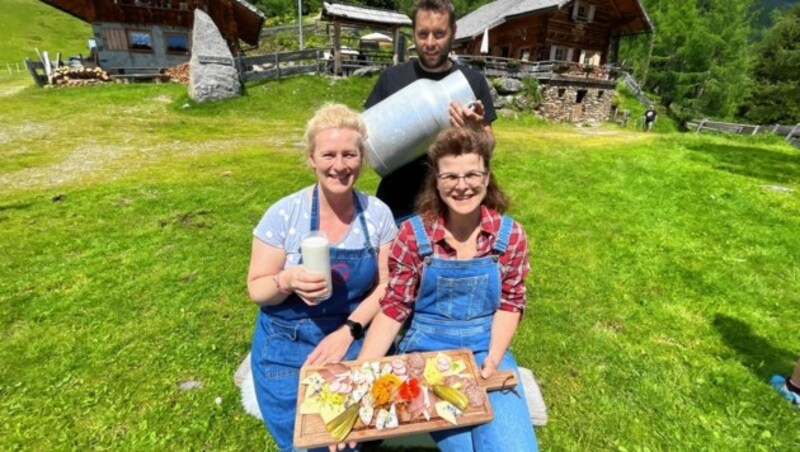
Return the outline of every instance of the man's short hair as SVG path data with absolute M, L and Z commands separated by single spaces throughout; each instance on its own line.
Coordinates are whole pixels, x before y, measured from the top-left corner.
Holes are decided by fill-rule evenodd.
M 417 14 L 420 10 L 431 11 L 446 13 L 449 15 L 449 24 L 451 31 L 455 32 L 456 26 L 456 18 L 453 3 L 449 0 L 416 0 L 413 5 L 412 10 L 412 27 L 415 28 Z

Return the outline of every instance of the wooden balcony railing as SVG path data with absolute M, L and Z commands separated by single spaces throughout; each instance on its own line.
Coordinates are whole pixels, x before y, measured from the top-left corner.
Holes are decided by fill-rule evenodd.
M 457 61 L 462 64 L 471 66 L 488 76 L 503 76 L 532 77 L 542 79 L 556 79 L 560 78 L 571 79 L 583 78 L 595 81 L 608 81 L 613 82 L 621 74 L 615 67 L 586 65 L 577 63 L 560 61 L 528 61 L 490 56 L 456 55 Z

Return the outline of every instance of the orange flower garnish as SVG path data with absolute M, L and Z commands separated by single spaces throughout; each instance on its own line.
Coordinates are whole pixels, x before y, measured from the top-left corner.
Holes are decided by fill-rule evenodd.
M 401 383 L 400 379 L 395 374 L 388 373 L 375 380 L 370 391 L 376 406 L 384 405 L 389 402 L 394 391 Z

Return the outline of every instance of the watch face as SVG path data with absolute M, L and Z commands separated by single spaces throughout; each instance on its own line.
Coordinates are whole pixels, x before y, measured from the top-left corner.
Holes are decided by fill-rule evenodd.
M 361 339 L 364 334 L 363 327 L 360 323 L 353 321 L 349 320 L 346 322 L 350 329 L 352 337 L 355 339 Z

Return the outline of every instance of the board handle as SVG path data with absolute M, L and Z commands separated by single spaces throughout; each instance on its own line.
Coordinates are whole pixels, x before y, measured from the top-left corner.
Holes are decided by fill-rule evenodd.
M 482 387 L 488 391 L 495 391 L 505 389 L 511 389 L 515 388 L 518 382 L 517 376 L 515 372 L 511 370 L 499 370 L 494 372 L 492 376 L 488 379 L 483 379 L 478 376 L 478 381 L 481 387 Z

